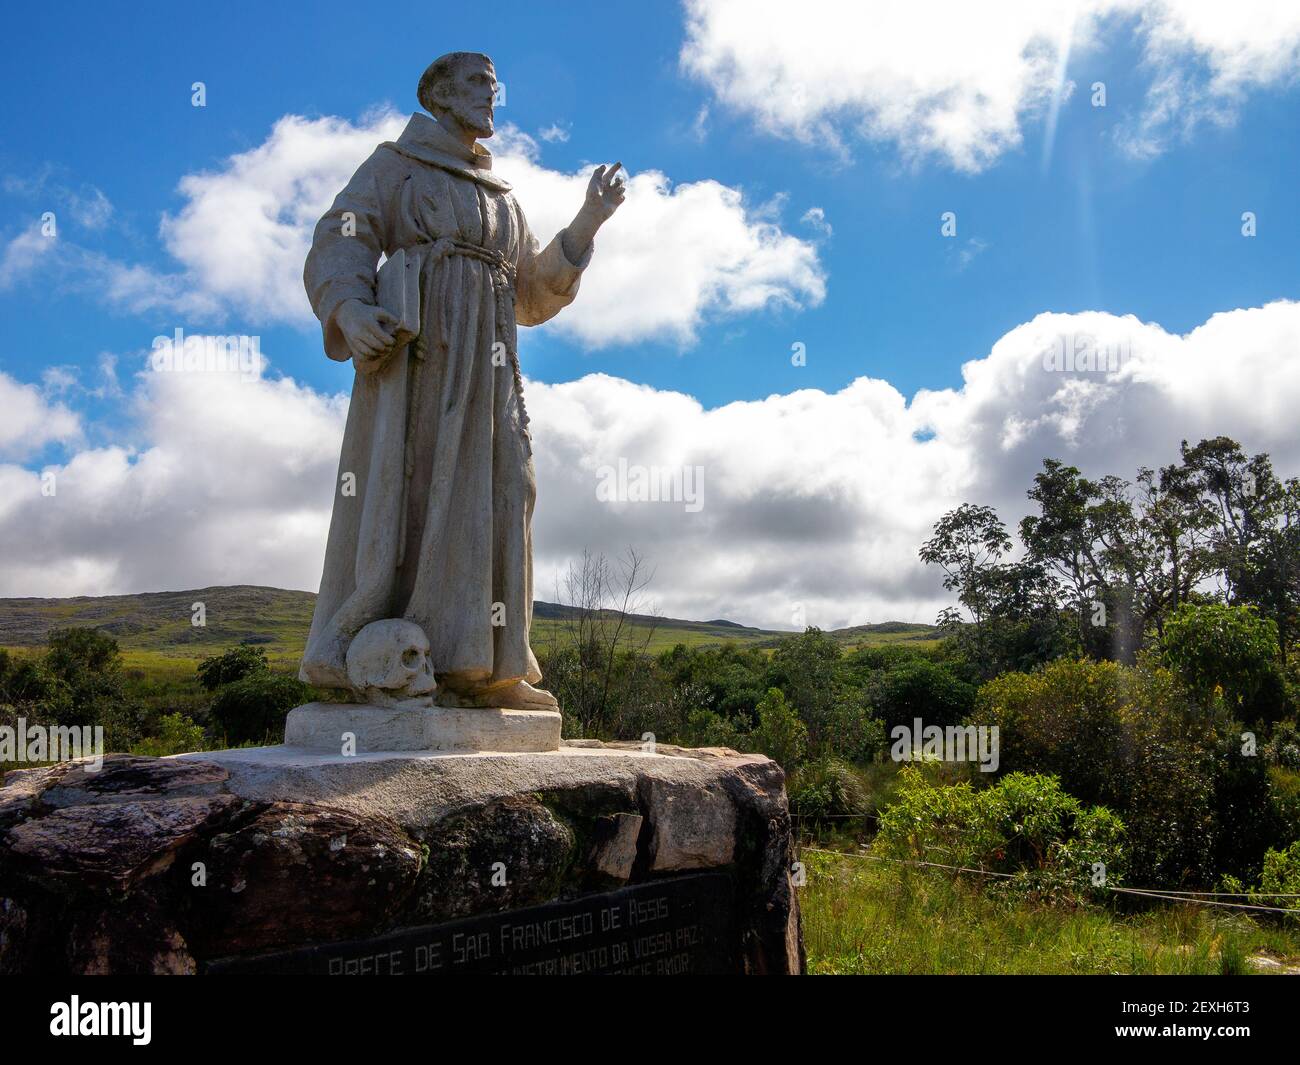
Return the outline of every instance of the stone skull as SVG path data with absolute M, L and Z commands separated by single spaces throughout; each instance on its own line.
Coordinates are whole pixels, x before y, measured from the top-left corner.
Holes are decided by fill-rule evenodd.
M 421 626 L 404 619 L 385 619 L 370 623 L 360 630 L 352 641 L 346 655 L 347 674 L 352 687 L 373 702 L 388 704 L 413 700 L 428 702 L 436 686 L 430 655 L 430 642 Z

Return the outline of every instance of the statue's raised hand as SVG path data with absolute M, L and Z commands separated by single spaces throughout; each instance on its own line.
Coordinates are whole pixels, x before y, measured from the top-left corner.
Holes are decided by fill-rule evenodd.
M 590 179 L 583 204 L 568 227 L 560 233 L 560 237 L 564 254 L 573 265 L 585 265 L 584 258 L 587 254 L 597 231 L 613 214 L 622 203 L 626 194 L 626 188 L 622 178 L 615 176 L 622 165 L 619 161 L 611 166 L 601 164 L 594 171 Z
M 588 208 L 597 213 L 602 220 L 608 219 L 623 202 L 626 194 L 626 186 L 621 176 L 615 176 L 621 167 L 621 162 L 616 162 L 611 166 L 601 165 L 596 168 L 592 175 L 587 189 L 585 203 Z

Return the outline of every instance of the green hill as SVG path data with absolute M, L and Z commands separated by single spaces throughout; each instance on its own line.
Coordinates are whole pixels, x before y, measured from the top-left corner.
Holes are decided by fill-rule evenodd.
M 0 646 L 42 646 L 50 629 L 71 626 L 94 626 L 114 636 L 124 650 L 162 652 L 181 658 L 199 658 L 241 643 L 263 644 L 272 658 L 300 656 L 316 595 L 306 592 L 251 586 L 229 586 L 179 591 L 97 597 L 0 599 Z M 204 603 L 206 625 L 192 624 L 194 603 Z
M 271 661 L 289 663 L 300 658 L 316 598 L 314 593 L 255 586 L 218 586 L 191 590 L 97 597 L 0 599 L 0 647 L 42 647 L 51 628 L 94 625 L 117 638 L 128 664 L 155 662 L 160 658 L 189 663 L 239 644 L 263 645 Z M 723 619 L 700 621 L 632 615 L 628 619 L 638 635 L 649 635 L 649 650 L 658 651 L 680 643 L 696 646 L 732 642 L 769 647 L 791 633 L 745 626 Z M 895 621 L 838 630 L 832 634 L 847 645 L 934 639 L 934 628 Z M 540 650 L 566 639 L 575 608 L 539 601 L 534 604 L 534 645 Z M 205 625 L 192 624 L 196 602 L 205 605 Z

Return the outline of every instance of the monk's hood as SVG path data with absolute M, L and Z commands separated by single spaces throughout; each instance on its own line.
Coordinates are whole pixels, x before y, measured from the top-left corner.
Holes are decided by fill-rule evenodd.
M 491 173 L 492 153 L 476 142 L 471 149 L 467 148 L 447 132 L 432 118 L 418 112 L 413 114 L 398 139 L 380 145 L 408 157 L 477 182 L 496 191 L 505 192 L 511 190 L 511 184 Z

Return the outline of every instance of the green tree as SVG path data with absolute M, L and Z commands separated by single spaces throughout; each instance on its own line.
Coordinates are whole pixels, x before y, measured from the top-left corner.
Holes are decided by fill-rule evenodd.
M 66 699 L 66 688 L 62 689 L 53 675 L 48 672 L 40 658 L 16 655 L 0 647 L 0 705 L 23 707 L 41 704 L 49 705 L 62 694 Z
M 1004 555 L 1011 550 L 1012 542 L 995 510 L 991 507 L 972 504 L 964 504 L 943 515 L 935 525 L 932 537 L 922 545 L 918 555 L 923 563 L 940 566 L 944 573 L 944 588 L 957 593 L 958 600 L 969 613 L 971 621 L 978 627 L 991 613 L 994 598 L 991 577 Z
M 911 726 L 914 719 L 919 718 L 927 725 L 947 726 L 960 723 L 969 715 L 975 704 L 976 688 L 955 676 L 945 667 L 924 659 L 912 659 L 876 674 L 868 686 L 868 695 L 872 707 L 883 722 L 886 734 L 899 725 Z
M 1210 518 L 1195 477 L 1182 467 L 1170 466 L 1158 471 L 1141 468 L 1133 484 L 1113 475 L 1090 481 L 1076 468 L 1048 458 L 1027 495 L 1040 511 L 1021 520 L 1020 534 L 1029 558 L 1042 564 L 1057 582 L 1062 605 L 1075 616 L 1077 651 L 1092 657 L 1134 662 L 1148 626 L 1159 630 L 1166 612 L 1177 607 L 1212 570 L 1208 546 Z
M 1118 663 L 1066 659 L 1052 663 L 1033 673 L 1006 673 L 979 688 L 977 707 L 970 721 L 998 729 L 1001 772 L 1021 771 L 1053 774 L 1069 792 L 1087 803 L 1109 800 L 1115 753 L 1123 733 L 1123 709 L 1128 700 L 1127 673 Z
M 1184 605 L 1168 617 L 1160 645 L 1164 661 L 1195 694 L 1208 701 L 1219 689 L 1231 711 L 1250 720 L 1275 720 L 1283 715 L 1281 680 L 1276 662 L 1279 652 L 1277 625 L 1270 619 L 1262 617 L 1254 607 L 1208 603 Z
M 1235 604 L 1253 604 L 1278 626 L 1280 652 L 1284 661 L 1300 627 L 1300 483 L 1295 478 L 1282 482 L 1275 474 L 1268 454 L 1246 455 L 1239 443 L 1227 437 L 1215 437 L 1190 448 L 1185 440 L 1181 446 L 1184 466 L 1197 485 L 1211 517 L 1213 557 L 1226 586 L 1228 602 Z
M 835 707 L 839 696 L 837 672 L 842 653 L 840 645 L 830 636 L 815 627 L 809 627 L 804 633 L 782 640 L 772 655 L 767 676 L 767 686 L 780 688 L 788 700 L 792 703 L 808 730 L 808 748 L 816 756 L 834 749 Z
M 51 630 L 47 638 L 47 650 L 41 661 L 41 667 L 53 680 L 55 688 L 49 692 L 49 715 L 63 724 L 95 724 L 112 712 L 125 699 L 120 650 L 115 639 L 98 629 L 85 627 Z
M 270 669 L 265 650 L 254 645 L 241 645 L 220 654 L 204 658 L 196 668 L 196 676 L 199 683 L 206 691 L 213 692 L 225 685 L 257 673 L 267 673 Z
M 1219 702 L 1207 702 L 1192 693 L 1169 671 L 1144 664 L 1136 669 L 1116 663 L 1061 660 L 1031 674 L 1007 674 L 981 687 L 978 710 L 971 721 L 999 727 L 1000 772 L 1051 773 L 1067 791 L 1085 802 L 1100 802 L 1120 814 L 1127 826 L 1132 879 L 1158 886 L 1211 885 L 1220 874 L 1247 870 L 1276 838 L 1275 802 L 1265 757 L 1242 756 L 1242 728 Z
M 1031 554 L 1017 561 L 1002 561 L 1013 544 L 996 512 L 990 507 L 965 504 L 942 516 L 934 528 L 934 535 L 922 545 L 918 555 L 924 563 L 940 566 L 944 573 L 944 588 L 956 592 L 962 609 L 950 608 L 941 613 L 937 622 L 978 679 L 987 679 L 1007 669 L 1026 668 L 1064 652 L 1055 583 L 1040 560 Z
M 758 751 L 769 756 L 789 772 L 802 758 L 807 750 L 807 729 L 780 689 L 771 687 L 757 706 L 758 726 L 752 734 L 752 739 Z
M 686 746 L 697 747 L 723 747 L 744 751 L 750 747 L 750 734 L 737 729 L 735 722 L 707 709 L 696 709 L 688 712 L 681 736 L 682 741 Z

